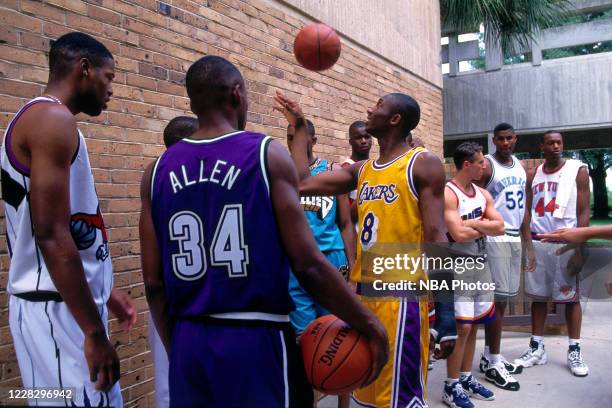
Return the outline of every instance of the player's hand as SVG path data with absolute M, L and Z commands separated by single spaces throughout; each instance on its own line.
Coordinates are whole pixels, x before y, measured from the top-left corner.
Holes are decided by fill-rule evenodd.
M 485 235 L 479 229 L 482 220 L 478 219 L 470 219 L 466 220 L 462 220 L 462 223 L 464 227 L 468 227 L 473 229 L 477 232 L 480 233 L 480 237 L 481 236 Z
M 585 234 L 585 228 L 562 228 L 549 233 L 541 234 L 537 234 L 538 238 L 545 242 L 550 242 L 561 241 L 571 243 L 580 243 L 585 242 L 588 238 L 587 234 Z
M 127 331 L 133 327 L 137 320 L 137 313 L 135 305 L 131 297 L 125 293 L 117 289 L 112 289 L 107 305 L 110 310 L 117 318 L 121 329 Z
M 436 302 L 435 316 L 435 321 L 433 326 L 430 330 L 430 339 L 433 343 L 433 349 L 430 343 L 430 347 L 433 351 L 435 359 L 445 359 L 449 357 L 454 348 L 457 336 L 456 323 L 454 313 L 454 303 L 446 302 Z M 436 342 L 441 347 L 435 348 Z
M 372 365 L 369 376 L 362 385 L 362 388 L 372 383 L 379 375 L 382 369 L 387 363 L 389 356 L 389 342 L 386 330 L 379 321 L 376 321 L 371 334 L 366 336 L 369 345 L 372 358 Z
M 585 262 L 585 258 L 582 253 L 581 249 L 577 249 L 575 253 L 569 258 L 567 266 L 568 275 L 573 276 L 579 274 Z
M 577 248 L 577 244 L 570 243 L 562 246 L 558 249 L 555 252 L 556 255 L 561 255 L 569 251 L 574 250 Z
M 437 342 L 435 337 L 431 332 L 429 335 L 429 350 L 432 354 L 434 359 L 439 360 L 443 360 L 448 358 L 452 353 L 455 347 L 455 339 L 443 340 L 439 343 L 440 347 L 436 347 Z
M 436 340 L 434 336 L 430 333 L 430 343 L 429 345 L 430 353 L 435 360 L 443 359 L 447 359 L 451 355 L 455 345 L 455 340 L 445 340 L 439 343 L 439 347 L 436 347 Z
M 352 269 L 352 266 L 348 265 L 342 265 L 338 270 L 339 272 L 347 283 L 350 282 L 350 273 Z
M 105 392 L 109 391 L 114 384 L 120 379 L 120 365 L 118 356 L 115 349 L 107 337 L 105 333 L 97 333 L 99 334 L 86 335 L 84 343 L 84 352 L 86 360 L 88 364 L 90 376 L 90 381 L 94 382 L 98 390 Z
M 444 340 L 439 343 L 440 348 L 435 348 L 434 351 L 434 358 L 439 360 L 440 359 L 447 359 L 452 353 L 454 349 L 455 345 L 455 341 L 454 339 L 452 340 Z
M 290 124 L 295 127 L 299 122 L 304 124 L 304 116 L 300 106 L 297 102 L 292 100 L 287 97 L 282 93 L 280 91 L 276 91 L 274 98 L 276 104 L 274 107 L 274 109 L 282 113 Z

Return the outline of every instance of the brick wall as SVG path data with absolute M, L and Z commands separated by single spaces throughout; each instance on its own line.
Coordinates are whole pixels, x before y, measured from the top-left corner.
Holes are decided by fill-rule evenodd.
M 314 120 L 318 134 L 317 154 L 337 161 L 348 154 L 347 129 L 352 120 L 365 118 L 365 110 L 386 92 L 399 91 L 411 94 L 420 102 L 423 113 L 421 124 L 415 132 L 435 153 L 442 154 L 441 91 L 407 72 L 344 42 L 340 62 L 331 70 L 322 74 L 307 71 L 296 64 L 291 51 L 294 35 L 307 21 L 288 14 L 271 1 L 205 0 L 198 1 L 174 0 L 169 4 L 151 0 L 122 1 L 118 0 L 0 0 L 0 131 L 4 130 L 15 112 L 30 98 L 41 95 L 47 76 L 47 54 L 50 40 L 72 30 L 86 31 L 104 42 L 116 58 L 117 68 L 113 99 L 104 113 L 95 119 L 80 115 L 79 127 L 85 134 L 106 224 L 109 229 L 116 286 L 128 290 L 136 300 L 139 312 L 137 327 L 128 334 L 119 332 L 115 322 L 111 322 L 112 337 L 121 358 L 122 388 L 127 406 L 153 406 L 153 373 L 147 341 L 147 310 L 140 268 L 138 235 L 139 183 L 143 168 L 163 150 L 161 132 L 169 119 L 188 112 L 189 105 L 183 85 L 186 70 L 193 61 L 204 54 L 223 55 L 239 66 L 247 82 L 250 104 L 248 128 L 284 139 L 285 122 L 272 108 L 274 90 L 279 89 L 300 100 L 306 113 Z M 9 259 L 3 234 L 0 250 L 0 386 L 18 385 L 20 381 L 8 326 L 6 284 Z

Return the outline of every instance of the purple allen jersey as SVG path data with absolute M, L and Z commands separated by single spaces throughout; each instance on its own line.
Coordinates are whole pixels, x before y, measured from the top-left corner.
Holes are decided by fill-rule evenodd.
M 285 322 L 294 306 L 288 292 L 289 262 L 283 250 L 270 197 L 265 154 L 271 138 L 257 133 L 241 131 L 206 140 L 183 139 L 164 152 L 155 165 L 152 178 L 152 214 L 163 266 L 165 290 L 171 319 L 190 319 L 206 316 L 220 318 Z

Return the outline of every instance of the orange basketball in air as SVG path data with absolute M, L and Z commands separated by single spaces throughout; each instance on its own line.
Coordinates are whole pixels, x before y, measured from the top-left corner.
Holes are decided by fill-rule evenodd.
M 310 70 L 317 71 L 325 70 L 331 68 L 337 61 L 340 55 L 341 47 L 340 38 L 334 30 L 325 24 L 319 23 L 315 23 L 306 26 L 299 32 L 294 41 L 294 54 L 298 62 L 304 67 Z
M 363 336 L 349 326 L 343 321 L 332 315 L 327 315 L 314 320 L 304 331 L 300 339 L 300 346 L 302 351 L 307 377 L 311 385 L 316 389 L 324 393 L 337 395 L 349 393 L 362 385 L 370 373 L 372 358 L 368 344 Z

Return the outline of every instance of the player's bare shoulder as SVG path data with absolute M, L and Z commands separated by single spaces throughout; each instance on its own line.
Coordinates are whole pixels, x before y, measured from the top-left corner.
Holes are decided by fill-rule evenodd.
M 22 113 L 19 119 L 15 124 L 12 132 L 11 147 L 19 162 L 29 168 L 33 152 L 49 155 L 55 155 L 65 150 L 67 156 L 72 157 L 78 144 L 76 120 L 74 116 L 67 107 L 59 103 L 43 101 L 32 106 Z
M 19 133 L 20 141 L 28 150 L 32 150 L 39 146 L 44 152 L 51 153 L 63 148 L 67 149 L 69 155 L 72 156 L 78 143 L 77 121 L 71 111 L 64 105 L 56 103 L 41 103 L 26 111 L 20 122 L 21 127 Z
M 415 159 L 412 173 L 417 186 L 436 185 L 440 188 L 444 187 L 445 177 L 444 168 L 441 161 L 438 156 L 426 150 L 422 151 Z
M 267 150 L 267 166 L 271 178 L 279 177 L 283 178 L 287 178 L 291 176 L 295 176 L 297 182 L 297 176 L 294 164 L 286 148 L 278 142 L 274 140 L 270 140 Z
M 475 189 L 476 188 L 480 191 L 487 201 L 488 202 L 493 202 L 493 200 L 492 196 L 487 189 L 484 188 L 477 185 L 475 185 Z

